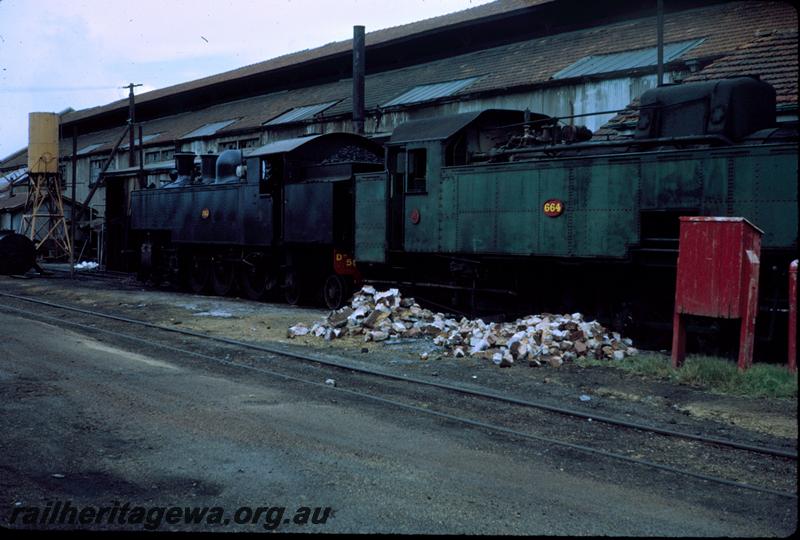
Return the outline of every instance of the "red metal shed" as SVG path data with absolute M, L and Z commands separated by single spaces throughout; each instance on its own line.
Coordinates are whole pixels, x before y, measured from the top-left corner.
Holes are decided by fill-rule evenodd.
M 762 231 L 744 218 L 736 217 L 680 217 L 680 240 L 675 303 L 672 358 L 674 367 L 679 367 L 683 362 L 685 355 L 685 325 L 680 315 L 688 314 L 719 318 L 742 318 L 740 337 L 739 366 L 743 370 L 752 363 L 753 336 L 757 306 L 759 262 Z

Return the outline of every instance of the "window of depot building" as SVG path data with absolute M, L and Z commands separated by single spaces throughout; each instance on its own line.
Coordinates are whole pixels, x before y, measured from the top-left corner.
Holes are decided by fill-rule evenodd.
M 171 149 L 169 150 L 165 150 L 161 152 L 161 160 L 164 161 L 170 160 L 174 158 L 174 151 L 175 150 Z
M 158 162 L 161 158 L 161 152 L 157 151 L 152 151 L 150 152 L 146 152 L 145 155 L 145 163 L 154 163 Z
M 218 147 L 220 152 L 225 150 L 232 149 L 243 149 L 254 148 L 259 146 L 259 138 L 251 138 L 249 139 L 245 139 L 234 141 L 230 141 L 219 143 Z
M 108 158 L 104 157 L 102 158 L 94 159 L 90 160 L 90 176 L 91 182 L 96 182 Z
M 259 138 L 252 138 L 248 139 L 242 140 L 237 141 L 238 145 L 238 149 L 243 149 L 254 148 L 258 147 L 260 142 Z
M 426 193 L 426 181 L 427 157 L 425 149 L 416 149 L 407 151 L 407 193 Z

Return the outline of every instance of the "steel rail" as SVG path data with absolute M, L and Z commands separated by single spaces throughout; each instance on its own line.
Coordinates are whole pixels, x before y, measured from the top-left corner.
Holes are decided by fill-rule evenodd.
M 674 467 L 581 445 L 523 432 L 500 426 L 429 409 L 366 393 L 301 378 L 267 369 L 248 365 L 165 344 L 152 342 L 146 339 L 116 331 L 83 324 L 42 314 L 38 314 L 9 306 L 0 306 L 3 309 L 30 316 L 76 327 L 91 331 L 98 332 L 178 353 L 197 357 L 220 364 L 256 372 L 291 381 L 315 386 L 415 412 L 456 422 L 471 426 L 551 445 L 563 447 L 586 453 L 709 482 L 790 499 L 797 499 L 797 494 L 734 481 L 719 477 L 697 473 Z M 2 296 L 13 296 L 1 292 Z M 271 354 L 285 355 L 279 352 Z
M 307 362 L 314 362 L 333 367 L 390 379 L 443 389 L 468 395 L 491 399 L 503 402 L 585 419 L 622 427 L 705 443 L 718 445 L 763 454 L 797 460 L 797 453 L 782 449 L 747 444 L 720 438 L 699 435 L 598 415 L 561 407 L 552 406 L 539 402 L 510 397 L 488 391 L 476 390 L 452 384 L 429 381 L 415 377 L 398 375 L 379 370 L 355 366 L 307 353 L 303 354 L 282 348 L 255 344 L 217 336 L 210 336 L 199 332 L 154 324 L 145 321 L 78 308 L 12 294 L 0 292 L 0 296 L 3 296 L 46 306 L 119 321 L 151 328 L 180 334 L 289 357 Z

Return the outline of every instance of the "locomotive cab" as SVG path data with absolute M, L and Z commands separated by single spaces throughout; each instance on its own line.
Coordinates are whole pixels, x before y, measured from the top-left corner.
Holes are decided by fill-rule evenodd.
M 360 175 L 356 183 L 356 259 L 368 263 L 386 263 L 388 253 L 410 253 L 427 251 L 432 245 L 441 245 L 441 236 L 450 232 L 441 230 L 440 224 L 453 214 L 452 204 L 444 204 L 453 194 L 452 178 L 448 174 L 449 168 L 487 161 L 492 149 L 509 143 L 513 126 L 521 126 L 527 116 L 530 121 L 548 122 L 548 116 L 520 111 L 493 109 L 411 121 L 397 126 L 386 146 L 386 172 L 382 175 Z

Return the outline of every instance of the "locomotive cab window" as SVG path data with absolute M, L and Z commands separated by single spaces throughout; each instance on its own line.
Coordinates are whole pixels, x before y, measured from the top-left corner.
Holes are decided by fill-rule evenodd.
M 407 152 L 407 193 L 426 193 L 426 181 L 427 159 L 426 149 L 414 149 Z
M 405 180 L 406 160 L 406 151 L 394 149 L 390 152 L 389 157 L 388 167 L 392 180 L 390 190 L 390 196 L 393 197 L 397 191 L 397 193 L 401 193 L 406 182 Z
M 389 169 L 391 173 L 396 174 L 403 175 L 405 174 L 406 160 L 406 152 L 401 150 L 393 150 L 390 154 L 390 158 Z

